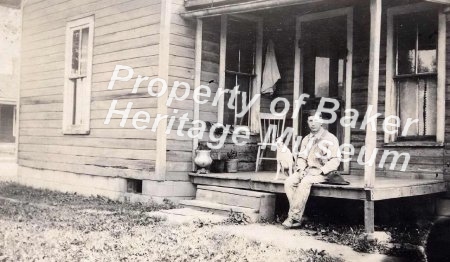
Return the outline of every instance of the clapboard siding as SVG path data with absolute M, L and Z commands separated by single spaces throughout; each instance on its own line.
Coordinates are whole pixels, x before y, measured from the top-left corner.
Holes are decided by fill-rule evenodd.
M 19 152 L 19 164 L 27 167 L 100 176 L 119 177 L 129 177 L 143 179 L 151 179 L 155 169 L 156 151 L 156 133 L 149 128 L 145 130 L 136 130 L 132 124 L 132 116 L 141 109 L 148 112 L 153 116 L 149 126 L 153 126 L 153 118 L 156 114 L 157 98 L 149 96 L 146 82 L 141 83 L 137 94 L 130 94 L 138 74 L 156 78 L 158 74 L 158 60 L 160 12 L 160 0 L 132 0 L 128 1 L 116 0 L 33 0 L 25 6 L 23 15 L 22 74 Z M 95 15 L 91 104 L 91 129 L 89 135 L 62 135 L 62 116 L 65 61 L 65 33 L 67 21 L 89 15 Z M 133 108 L 124 126 L 120 128 L 121 116 L 114 115 L 110 123 L 105 126 L 104 121 L 113 98 L 118 100 L 117 109 L 124 109 L 128 102 L 133 102 Z M 117 82 L 112 90 L 106 90 L 116 64 L 131 66 L 134 70 L 133 78 L 127 82 Z
M 80 13 L 87 12 L 95 12 L 98 18 L 109 17 L 113 20 L 115 19 L 119 20 L 123 19 L 123 16 L 118 16 L 114 17 L 114 15 L 141 8 L 145 9 L 152 5 L 159 4 L 160 1 L 156 0 L 144 1 L 146 0 L 131 0 L 127 1 L 117 0 L 100 0 L 96 1 L 84 0 L 76 1 L 52 0 L 50 5 L 37 11 L 30 10 L 27 16 L 27 21 L 24 21 L 24 25 L 34 27 L 51 24 L 52 21 L 59 22 L 65 22 L 66 17 L 64 12 L 76 12 Z M 26 8 L 32 8 L 27 4 Z M 49 20 L 45 19 L 47 16 Z M 33 35 L 37 34 L 36 31 Z
M 212 103 L 217 91 L 219 78 L 219 66 L 220 58 L 219 60 L 220 46 L 220 18 L 209 18 L 204 20 L 203 24 L 202 41 L 202 45 L 201 82 L 203 85 L 207 85 L 209 81 L 214 80 L 214 83 L 209 84 L 211 91 L 211 98 L 204 98 L 209 102 L 199 105 L 199 114 L 201 119 L 205 121 L 217 122 L 218 116 L 218 110 L 217 106 L 212 106 Z
M 169 58 L 168 65 L 169 89 L 173 86 L 174 81 L 185 82 L 190 86 L 189 96 L 185 100 L 181 101 L 173 100 L 169 106 L 167 112 L 169 116 L 174 116 L 178 118 L 187 112 L 187 116 L 190 120 L 184 126 L 183 133 L 185 137 L 181 137 L 176 134 L 180 123 L 177 119 L 167 135 L 166 162 L 167 169 L 166 172 L 166 180 L 175 180 L 188 181 L 188 172 L 192 170 L 192 140 L 187 135 L 187 130 L 192 126 L 191 122 L 193 118 L 194 102 L 192 98 L 192 94 L 194 89 L 194 73 L 195 33 L 195 21 L 183 20 L 180 15 L 184 10 L 183 3 L 179 4 L 175 1 L 170 2 L 171 13 L 169 41 Z M 180 96 L 184 94 L 185 87 L 181 85 L 176 95 Z

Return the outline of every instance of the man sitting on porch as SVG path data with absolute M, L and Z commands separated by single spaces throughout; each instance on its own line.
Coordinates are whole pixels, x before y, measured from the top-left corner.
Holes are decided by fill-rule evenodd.
M 283 223 L 283 227 L 288 228 L 297 227 L 301 225 L 302 218 L 312 185 L 318 183 L 325 182 L 326 175 L 332 171 L 337 170 L 340 164 L 339 140 L 332 134 L 322 127 L 323 121 L 321 114 L 315 111 L 309 111 L 307 123 L 311 132 L 302 140 L 299 154 L 297 160 L 294 174 L 286 179 L 285 184 L 285 190 L 290 206 L 288 218 Z

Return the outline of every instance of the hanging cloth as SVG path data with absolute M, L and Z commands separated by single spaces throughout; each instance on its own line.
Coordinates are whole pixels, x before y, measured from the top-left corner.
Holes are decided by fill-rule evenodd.
M 265 67 L 264 67 L 262 83 L 261 92 L 263 94 L 272 94 L 275 90 L 275 85 L 277 81 L 281 78 L 277 63 L 276 58 L 273 41 L 269 40 L 268 42 L 266 55 L 265 60 Z

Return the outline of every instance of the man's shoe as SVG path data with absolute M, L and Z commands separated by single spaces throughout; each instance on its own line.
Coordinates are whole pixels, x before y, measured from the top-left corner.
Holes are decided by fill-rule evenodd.
M 296 227 L 300 227 L 301 225 L 301 223 L 300 222 L 295 220 L 291 218 L 287 218 L 282 224 L 284 228 L 288 229 Z

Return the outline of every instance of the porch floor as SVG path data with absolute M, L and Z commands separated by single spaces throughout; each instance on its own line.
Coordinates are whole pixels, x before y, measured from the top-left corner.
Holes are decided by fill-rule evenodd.
M 313 185 L 311 195 L 316 196 L 325 197 L 375 201 L 380 200 L 433 194 L 437 193 L 446 192 L 446 182 L 442 180 L 416 179 L 409 179 L 385 177 L 376 177 L 374 189 L 370 190 L 364 190 L 364 177 L 355 175 L 344 175 L 345 180 L 349 181 L 351 185 L 339 185 L 319 184 Z M 284 193 L 284 180 L 273 180 L 275 173 L 273 172 L 257 172 L 217 173 L 202 174 L 190 173 L 191 181 L 195 184 L 219 186 L 252 190 L 276 193 Z

